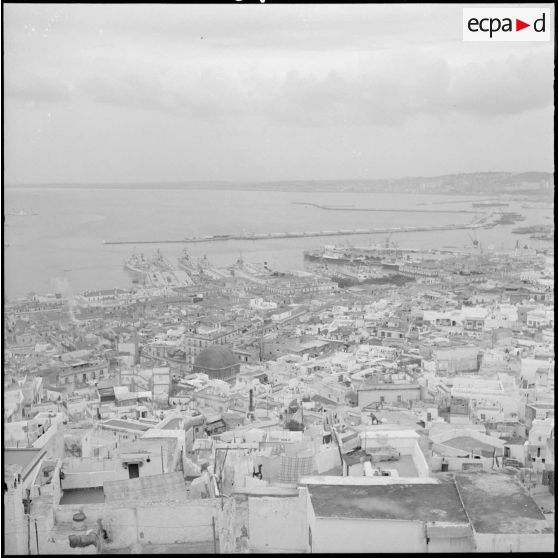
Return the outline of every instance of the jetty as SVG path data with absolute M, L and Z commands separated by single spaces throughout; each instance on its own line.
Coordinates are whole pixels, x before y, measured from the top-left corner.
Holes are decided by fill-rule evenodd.
M 158 244 L 219 242 L 233 240 L 242 240 L 251 241 L 296 238 L 303 238 L 356 235 L 384 234 L 407 233 L 481 228 L 482 224 L 476 222 L 465 224 L 414 226 L 390 228 L 351 229 L 299 232 L 248 233 L 238 233 L 224 234 L 196 237 L 188 237 L 181 239 L 157 240 L 106 240 L 102 243 L 108 245 L 137 244 Z
M 346 211 L 369 212 L 386 212 L 409 213 L 471 213 L 478 214 L 479 211 L 470 210 L 452 209 L 443 210 L 437 209 L 411 209 L 389 208 L 371 208 L 346 206 L 324 205 L 308 202 L 290 202 L 294 205 L 302 205 L 314 207 L 324 210 L 335 211 Z

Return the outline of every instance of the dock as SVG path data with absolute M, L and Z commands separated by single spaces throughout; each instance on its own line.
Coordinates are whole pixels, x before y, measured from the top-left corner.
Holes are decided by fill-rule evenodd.
M 478 214 L 479 211 L 470 210 L 452 209 L 443 210 L 435 209 L 411 209 L 389 208 L 371 208 L 344 206 L 323 205 L 310 202 L 290 202 L 294 205 L 302 205 L 314 207 L 324 210 L 335 211 L 347 211 L 370 212 L 386 212 L 409 213 L 471 213 Z
M 295 238 L 303 238 L 356 235 L 383 234 L 438 231 L 466 229 L 476 229 L 482 226 L 480 223 L 459 224 L 445 225 L 414 226 L 406 227 L 363 229 L 349 230 L 345 229 L 341 230 L 312 231 L 306 232 L 285 232 L 263 233 L 241 233 L 225 234 L 197 237 L 187 237 L 182 239 L 160 240 L 135 240 L 108 241 L 106 240 L 102 243 L 108 245 L 137 244 L 161 244 L 182 243 L 187 244 L 192 243 L 219 242 L 233 240 L 243 240 L 250 241 Z

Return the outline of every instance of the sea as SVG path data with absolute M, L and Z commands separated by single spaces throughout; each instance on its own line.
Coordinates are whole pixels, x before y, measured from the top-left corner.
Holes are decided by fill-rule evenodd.
M 104 244 L 104 241 L 132 241 L 183 239 L 189 237 L 234 233 L 264 233 L 457 224 L 470 223 L 475 217 L 475 213 L 446 213 L 445 209 L 473 211 L 472 196 L 380 193 L 234 190 L 199 189 L 66 187 L 37 186 L 24 188 L 8 187 L 4 188 L 3 275 L 4 300 L 12 300 L 32 292 L 44 294 L 58 292 L 70 297 L 85 290 L 132 287 L 131 278 L 124 268 L 124 262 L 134 251 L 150 256 L 159 248 L 166 259 L 174 264 L 185 247 L 194 260 L 206 256 L 215 267 L 225 267 L 233 264 L 240 258 L 247 262 L 266 262 L 277 271 L 304 270 L 303 252 L 333 244 L 344 247 L 370 246 L 394 241 L 400 248 L 445 249 L 474 252 L 473 240 L 479 240 L 485 250 L 513 250 L 518 240 L 538 248 L 552 247 L 552 242 L 531 240 L 525 235 L 513 235 L 510 230 L 517 226 L 552 223 L 553 207 L 522 201 L 511 201 L 508 207 L 492 209 L 504 211 L 517 211 L 525 216 L 525 220 L 516 224 L 472 231 L 464 229 L 424 232 L 322 237 L 208 242 L 192 244 Z M 306 203 L 347 208 L 372 208 L 389 210 L 384 212 L 329 211 Z M 412 209 L 431 209 L 437 212 L 404 212 Z

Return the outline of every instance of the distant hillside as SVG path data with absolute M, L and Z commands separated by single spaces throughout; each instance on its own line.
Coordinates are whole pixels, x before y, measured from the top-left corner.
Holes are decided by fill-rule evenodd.
M 513 173 L 509 172 L 481 172 L 444 175 L 433 177 L 411 177 L 395 179 L 342 180 L 284 181 L 256 182 L 196 181 L 154 183 L 68 184 L 19 185 L 18 188 L 45 186 L 50 187 L 92 188 L 175 189 L 261 190 L 292 191 L 380 192 L 439 194 L 463 194 L 482 195 L 515 194 L 552 196 L 554 191 L 554 174 L 542 172 Z

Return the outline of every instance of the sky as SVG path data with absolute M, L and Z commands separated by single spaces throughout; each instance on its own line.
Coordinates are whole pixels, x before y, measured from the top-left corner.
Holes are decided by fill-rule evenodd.
M 239 3 L 218 5 L 4 4 L 4 160 L 5 184 L 215 181 L 246 181 L 368 179 L 490 171 L 553 171 L 553 42 L 462 42 L 462 5 L 416 4 L 323 5 L 247 4 Z

